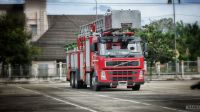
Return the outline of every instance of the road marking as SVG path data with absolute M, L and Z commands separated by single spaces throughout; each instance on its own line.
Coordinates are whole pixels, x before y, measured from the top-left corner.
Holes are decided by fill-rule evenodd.
M 23 90 L 38 94 L 40 94 L 48 98 L 50 98 L 57 101 L 67 104 L 78 107 L 82 109 L 87 110 L 91 112 L 98 112 L 98 111 L 85 107 L 78 105 L 77 104 L 66 101 L 63 100 L 49 95 L 41 92 L 29 89 L 21 87 L 22 86 L 14 86 L 20 89 L 24 89 Z
M 69 91 L 73 91 L 79 93 L 87 94 L 92 95 L 90 94 L 102 97 L 106 97 L 109 98 L 120 101 L 124 101 L 133 103 L 142 104 L 148 106 L 152 104 L 150 104 L 144 103 L 132 100 L 121 99 L 119 98 L 113 97 L 106 95 L 97 94 L 89 92 L 86 92 L 74 90 L 68 89 Z M 55 87 L 50 86 L 46 86 L 49 87 L 54 88 L 62 90 L 64 90 L 64 89 L 57 87 L 53 86 Z
M 178 92 L 180 93 L 177 93 L 177 92 L 177 88 L 168 88 L 166 88 L 170 90 L 171 90 L 171 92 L 167 92 L 166 90 L 163 92 L 163 90 L 158 91 L 160 90 L 148 90 L 153 92 L 155 92 L 153 91 L 161 93 L 170 94 L 173 92 L 176 92 L 174 94 L 181 96 L 189 96 L 187 95 L 191 96 L 195 96 L 193 97 L 198 96 L 199 96 L 199 91 L 193 91 L 189 89 L 183 90 Z M 150 88 L 158 89 L 167 89 L 162 87 L 152 87 Z M 195 97 L 194 99 L 196 99 Z M 183 94 L 184 93 L 186 94 Z M 192 93 L 194 94 L 191 94 Z
M 150 88 L 160 89 L 164 89 L 167 90 L 165 89 L 173 90 L 177 90 L 177 88 L 171 87 L 173 88 L 167 87 L 158 87 L 154 86 Z
M 111 98 L 115 100 L 129 102 L 138 104 L 142 104 L 148 106 L 152 104 L 150 104 L 144 103 L 132 100 L 128 100 L 114 97 L 111 97 L 107 95 L 98 95 L 96 96 L 104 97 Z
M 85 92 L 76 90 L 68 89 L 70 91 L 79 92 L 77 93 L 91 94 L 102 97 L 105 97 L 120 101 L 129 102 L 133 103 L 140 104 L 147 106 L 152 106 L 159 107 L 164 109 L 176 111 L 183 112 L 187 112 L 189 111 L 181 110 L 177 109 L 163 106 L 153 105 L 148 103 L 140 102 L 132 100 L 123 99 L 115 97 L 113 97 L 106 95 L 96 94 L 98 93 Z M 46 86 L 49 87 L 54 88 L 62 90 L 66 90 L 67 89 L 63 89 L 58 87 L 53 86 L 55 87 L 50 86 Z

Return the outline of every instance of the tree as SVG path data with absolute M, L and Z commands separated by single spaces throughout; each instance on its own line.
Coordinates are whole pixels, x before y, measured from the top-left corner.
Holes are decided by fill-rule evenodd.
M 174 35 L 171 30 L 172 28 L 173 20 L 169 18 L 170 19 L 163 19 L 156 21 L 151 22 L 149 25 L 145 25 L 144 28 L 138 31 L 136 31 L 136 35 L 138 35 L 142 37 L 143 39 L 147 41 L 149 50 L 148 52 L 149 56 L 148 55 L 147 60 L 151 63 L 151 67 L 154 61 L 155 62 L 159 61 L 162 63 L 164 63 L 173 60 L 174 54 L 173 46 L 174 38 L 173 40 Z
M 66 45 L 64 47 L 65 51 L 67 51 L 75 49 L 77 46 L 77 44 L 75 43 L 66 43 Z
M 2 74 L 4 74 L 4 66 L 10 64 L 29 64 L 34 56 L 39 53 L 39 49 L 36 47 L 28 43 L 29 39 L 31 39 L 31 34 L 26 31 L 25 28 L 25 15 L 22 13 L 8 13 L 4 15 L 1 15 L 0 18 L 0 59 L 0 63 L 2 63 Z
M 188 53 L 186 53 L 187 48 L 188 50 L 186 43 L 188 39 L 186 38 L 188 38 L 187 33 L 188 33 L 186 29 L 185 30 L 185 26 L 183 22 L 181 20 L 179 23 L 178 21 L 176 25 L 177 37 L 177 48 L 179 52 L 180 56 L 179 55 L 179 60 L 189 60 L 189 56 Z
M 160 20 L 151 22 L 149 25 L 146 25 L 141 29 L 136 30 L 136 35 L 137 35 L 143 38 L 148 44 L 148 56 L 146 60 L 149 62 L 150 66 L 150 77 L 152 74 L 152 67 L 155 62 L 158 62 L 165 63 L 173 60 L 174 55 L 175 56 L 173 44 L 174 42 L 173 40 L 174 34 L 172 30 L 173 28 L 173 21 L 171 18 L 167 19 L 165 18 Z
M 177 34 L 178 36 L 177 41 L 178 45 L 177 46 L 180 53 L 180 55 L 179 59 L 184 60 L 196 60 L 199 55 L 200 57 L 200 45 L 199 47 L 200 43 L 200 28 L 197 23 L 197 22 L 193 24 L 184 24 L 182 21 L 177 23 Z

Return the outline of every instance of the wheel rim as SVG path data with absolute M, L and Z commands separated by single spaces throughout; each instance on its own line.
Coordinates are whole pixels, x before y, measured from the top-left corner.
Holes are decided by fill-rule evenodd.
M 77 86 L 77 77 L 75 75 L 75 86 Z
M 73 82 L 74 78 L 72 74 L 71 76 L 71 86 L 75 85 L 74 84 L 74 80 Z
M 95 77 L 92 77 L 92 85 L 94 88 L 95 84 L 96 86 Z
M 70 77 L 70 86 L 72 86 L 72 79 Z

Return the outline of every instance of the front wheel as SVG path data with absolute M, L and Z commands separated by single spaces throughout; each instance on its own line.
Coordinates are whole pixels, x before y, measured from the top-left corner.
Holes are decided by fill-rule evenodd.
M 133 91 L 139 91 L 140 89 L 140 85 L 134 85 L 132 88 Z
M 97 78 L 94 72 L 91 79 L 92 87 L 92 89 L 95 91 L 100 91 L 101 87 L 97 84 Z

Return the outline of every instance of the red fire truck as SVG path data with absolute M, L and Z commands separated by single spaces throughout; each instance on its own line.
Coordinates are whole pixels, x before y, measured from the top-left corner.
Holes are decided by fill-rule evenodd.
M 118 86 L 124 86 L 128 88 L 132 88 L 132 90 L 139 90 L 141 84 L 144 84 L 144 56 L 147 54 L 146 49 L 146 43 L 143 42 L 140 37 L 134 36 L 134 32 L 129 32 L 128 29 L 132 28 L 139 28 L 141 21 L 141 15 L 139 11 L 135 10 L 113 10 L 112 12 L 108 12 L 106 15 L 101 18 L 86 25 L 81 26 L 80 34 L 77 39 L 77 48 L 73 50 L 67 51 L 66 55 L 67 71 L 67 80 L 70 81 L 70 86 L 73 88 L 85 88 L 89 86 L 94 90 L 97 91 L 103 88 L 115 88 Z

